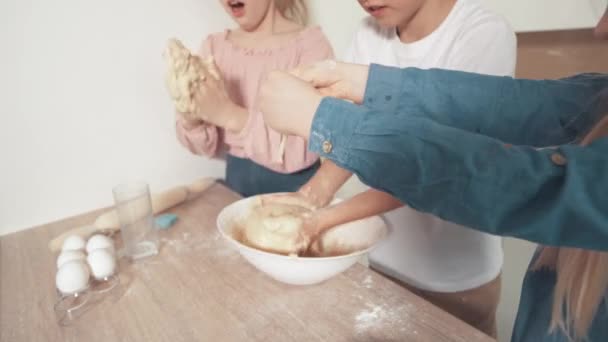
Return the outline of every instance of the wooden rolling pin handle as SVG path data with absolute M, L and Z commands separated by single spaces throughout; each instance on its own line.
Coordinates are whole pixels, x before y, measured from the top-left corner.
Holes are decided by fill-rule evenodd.
M 186 186 L 181 186 L 156 194 L 151 195 L 152 209 L 155 215 L 161 212 L 199 195 L 215 183 L 215 179 L 211 178 L 202 178 Z M 116 231 L 120 228 L 120 224 L 116 210 L 113 209 L 97 217 L 93 225 L 84 226 L 75 228 L 63 233 L 49 242 L 49 249 L 55 253 L 60 250 L 64 239 L 71 235 L 79 235 L 85 238 L 97 232 L 102 232 L 112 233 Z

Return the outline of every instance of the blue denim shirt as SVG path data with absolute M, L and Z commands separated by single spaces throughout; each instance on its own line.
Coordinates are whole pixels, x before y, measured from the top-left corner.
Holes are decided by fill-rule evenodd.
M 447 220 L 488 233 L 519 238 L 551 246 L 565 246 L 608 251 L 608 138 L 599 139 L 585 148 L 572 144 L 582 137 L 607 111 L 608 75 L 588 74 L 560 80 L 523 80 L 442 70 L 401 69 L 371 65 L 364 102 L 361 106 L 333 98 L 324 98 L 314 118 L 308 149 L 353 172 L 367 185 L 388 192 L 415 209 L 433 214 Z M 566 341 L 564 336 L 547 334 L 551 295 L 556 275 L 544 270 L 526 275 L 513 341 Z M 592 341 L 608 340 L 608 324 L 598 324 L 608 321 L 606 305 L 602 305 L 591 331 Z

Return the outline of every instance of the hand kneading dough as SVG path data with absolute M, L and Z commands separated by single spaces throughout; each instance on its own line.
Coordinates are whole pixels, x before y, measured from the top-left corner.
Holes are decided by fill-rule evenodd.
M 167 87 L 177 109 L 180 113 L 194 113 L 198 112 L 197 104 L 194 100 L 194 96 L 200 85 L 209 75 L 219 81 L 220 75 L 212 56 L 204 60 L 199 56 L 191 54 L 189 50 L 177 39 L 170 39 L 166 50 L 164 56 L 168 64 L 169 68 L 166 78 Z
M 268 204 L 255 206 L 242 224 L 244 228 L 243 234 L 244 242 L 256 248 L 272 252 L 283 254 L 298 254 L 304 251 L 308 248 L 308 242 L 300 238 L 300 232 L 303 226 L 303 222 L 301 215 L 310 210 L 300 206 L 284 204 Z
M 369 248 L 385 237 L 387 233 L 386 225 L 383 219 L 378 216 L 373 216 L 362 219 L 342 224 L 334 227 L 325 232 L 321 237 L 312 243 L 309 250 L 310 256 L 321 257 L 328 257 L 348 254 Z

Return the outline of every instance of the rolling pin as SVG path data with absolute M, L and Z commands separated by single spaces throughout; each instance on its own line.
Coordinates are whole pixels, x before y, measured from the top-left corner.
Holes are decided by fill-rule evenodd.
M 198 195 L 214 184 L 215 180 L 212 178 L 202 178 L 186 186 L 178 186 L 160 193 L 151 195 L 152 210 L 154 215 L 179 204 Z M 112 209 L 98 217 L 92 225 L 86 225 L 72 229 L 61 234 L 49 242 L 48 247 L 52 252 L 56 252 L 61 249 L 64 239 L 71 235 L 78 235 L 84 238 L 98 232 L 105 232 L 116 231 L 120 229 L 120 225 L 118 216 L 116 210 Z

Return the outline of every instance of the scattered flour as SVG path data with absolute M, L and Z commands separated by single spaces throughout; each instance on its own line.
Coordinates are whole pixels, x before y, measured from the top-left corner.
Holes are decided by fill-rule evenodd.
M 173 239 L 164 238 L 160 241 L 165 247 L 172 249 L 171 254 L 177 256 L 194 251 L 204 251 L 211 254 L 213 256 L 229 258 L 232 257 L 236 258 L 239 255 L 237 251 L 225 241 L 223 240 L 218 232 L 214 232 L 211 234 L 206 234 L 202 232 L 199 234 L 192 234 L 188 232 L 182 232 L 181 238 Z
M 367 275 L 363 282 L 363 286 L 369 289 L 373 287 L 373 280 L 371 276 L 372 275 Z
M 380 306 L 375 306 L 370 310 L 366 309 L 361 311 L 356 317 L 357 325 L 357 330 L 361 330 L 369 328 L 369 326 L 374 325 L 381 315 L 384 315 L 383 308 Z
M 361 334 L 372 329 L 379 329 L 384 330 L 388 329 L 401 332 L 411 331 L 409 323 L 409 318 L 412 312 L 412 306 L 408 304 L 400 305 L 395 305 L 383 304 L 379 305 L 369 302 L 365 304 L 366 307 L 360 311 L 355 317 L 355 327 L 357 334 Z

